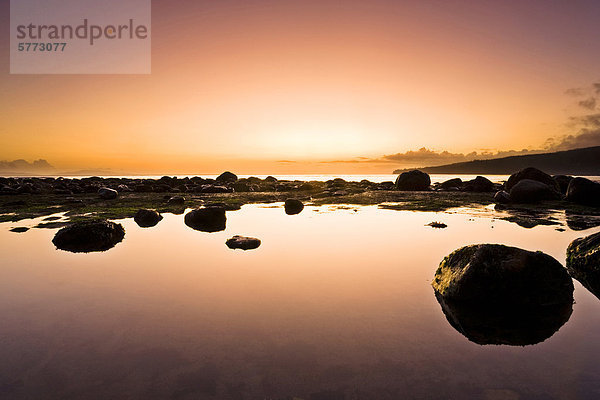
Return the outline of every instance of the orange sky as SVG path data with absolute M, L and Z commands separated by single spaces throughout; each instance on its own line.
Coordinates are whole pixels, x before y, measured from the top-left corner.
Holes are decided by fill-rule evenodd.
M 330 172 L 334 173 L 387 172 L 402 166 L 396 163 L 319 163 L 323 161 L 370 158 L 427 147 L 434 150 L 466 153 L 480 150 L 539 149 L 548 138 L 576 132 L 564 124 L 574 112 L 574 100 L 564 93 L 569 88 L 587 86 L 598 80 L 600 7 L 597 2 L 538 2 L 446 1 L 238 1 L 159 1 L 152 2 L 152 74 L 147 76 L 73 75 L 8 75 L 8 38 L 2 37 L 0 48 L 6 61 L 0 75 L 0 140 L 0 160 L 45 158 L 59 169 L 108 168 L 131 172 L 156 173 L 216 173 L 228 168 L 242 174 Z M 8 25 L 8 0 L 1 0 L 2 27 Z

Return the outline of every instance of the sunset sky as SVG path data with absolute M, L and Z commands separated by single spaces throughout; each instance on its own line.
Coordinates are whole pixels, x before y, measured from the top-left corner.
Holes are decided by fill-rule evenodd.
M 426 165 L 437 161 L 462 161 L 464 153 L 554 149 L 600 145 L 598 97 L 600 77 L 600 1 L 444 1 L 217 0 L 158 0 L 152 2 L 152 73 L 148 75 L 9 75 L 9 0 L 0 0 L 0 23 L 3 29 L 0 46 L 4 61 L 0 72 L 0 160 L 44 159 L 61 170 L 104 168 L 135 173 L 216 173 L 228 169 L 241 174 L 292 173 L 387 173 L 398 167 Z

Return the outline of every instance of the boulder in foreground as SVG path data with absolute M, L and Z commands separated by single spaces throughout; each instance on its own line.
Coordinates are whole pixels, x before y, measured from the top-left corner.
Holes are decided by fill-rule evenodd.
M 56 233 L 52 241 L 55 246 L 59 249 L 74 252 L 92 252 L 105 251 L 113 247 L 124 239 L 125 231 L 122 225 L 114 222 L 103 220 L 95 221 L 77 222 L 61 229 Z
M 192 210 L 186 214 L 184 218 L 185 224 L 193 229 L 206 232 L 216 232 L 224 230 L 226 226 L 226 214 L 225 207 L 221 205 L 210 205 L 205 207 Z
M 396 180 L 395 184 L 397 190 L 406 191 L 423 191 L 428 190 L 431 183 L 430 176 L 426 173 L 417 170 L 412 171 L 404 172 L 400 174 Z
M 286 214 L 291 215 L 299 214 L 303 209 L 304 205 L 300 200 L 296 199 L 287 199 L 284 204 L 284 207 Z
M 567 252 L 567 269 L 572 276 L 579 281 L 589 290 L 595 295 L 600 298 L 600 232 L 592 235 L 574 240 L 568 247 Z
M 163 218 L 156 210 L 146 209 L 139 209 L 134 217 L 134 221 L 138 224 L 138 226 L 146 228 L 147 227 L 152 227 L 157 225 Z
M 548 338 L 568 320 L 572 312 L 573 296 L 573 283 L 567 272 L 557 260 L 541 252 L 532 252 L 517 248 L 493 244 L 482 244 L 463 247 L 453 252 L 443 260 L 437 270 L 432 284 L 437 299 L 450 324 L 470 340 L 480 344 L 498 344 L 521 345 L 535 344 Z
M 259 247 L 261 243 L 260 239 L 236 235 L 226 241 L 226 245 L 231 249 L 239 249 L 246 250 L 255 249 Z

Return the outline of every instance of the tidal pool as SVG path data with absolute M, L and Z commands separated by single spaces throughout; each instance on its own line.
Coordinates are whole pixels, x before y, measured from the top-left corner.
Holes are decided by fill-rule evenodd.
M 20 234 L 8 231 L 15 226 L 34 226 L 39 220 L 0 224 L 0 398 L 13 399 L 349 399 L 594 399 L 600 396 L 600 301 L 575 281 L 575 303 L 569 319 L 549 338 L 530 346 L 480 345 L 471 341 L 448 323 L 430 284 L 439 263 L 450 252 L 469 243 L 499 243 L 548 253 L 564 265 L 566 248 L 573 239 L 597 232 L 598 228 L 576 231 L 541 225 L 527 229 L 484 213 L 440 213 L 397 211 L 366 207 L 306 207 L 299 215 L 286 215 L 282 206 L 245 205 L 241 210 L 228 212 L 225 232 L 205 233 L 186 227 L 183 215 L 168 214 L 153 228 L 139 228 L 132 219 L 119 221 L 126 228 L 125 240 L 106 252 L 79 254 L 56 250 L 51 240 L 57 230 L 33 229 Z M 263 242 L 257 250 L 230 250 L 224 242 L 234 235 L 257 237 Z M 433 220 L 448 225 L 443 230 L 426 226 Z

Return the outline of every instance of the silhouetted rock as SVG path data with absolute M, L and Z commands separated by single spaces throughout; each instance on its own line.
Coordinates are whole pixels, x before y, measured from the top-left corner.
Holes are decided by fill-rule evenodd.
M 572 176 L 562 175 L 554 175 L 553 178 L 557 185 L 561 194 L 566 195 L 568 187 L 570 182 L 573 178 Z
M 453 252 L 442 261 L 436 272 L 432 284 L 436 296 L 450 324 L 470 340 L 480 344 L 499 344 L 522 345 L 535 344 L 549 337 L 567 321 L 572 311 L 573 295 L 573 283 L 567 272 L 557 260 L 550 256 L 541 252 L 532 252 L 517 248 L 493 244 L 483 244 L 463 247 Z
M 23 233 L 29 230 L 31 228 L 25 227 L 17 227 L 10 229 L 11 232 L 18 233 Z
M 246 250 L 255 249 L 259 247 L 261 242 L 258 238 L 247 237 L 236 235 L 226 241 L 226 245 L 231 249 L 239 249 Z
M 273 183 L 278 181 L 277 178 L 276 178 L 272 176 L 267 176 L 264 180 L 265 182 L 269 182 Z
M 167 205 L 172 206 L 183 206 L 185 203 L 185 198 L 181 196 L 172 196 L 174 197 L 170 197 L 167 202 Z
M 600 232 L 592 235 L 574 240 L 568 247 L 567 252 L 567 269 L 572 276 L 579 281 L 598 298 L 600 298 Z
M 238 180 L 238 177 L 234 174 L 228 171 L 224 172 L 216 178 L 216 182 L 230 183 L 234 182 Z
M 224 230 L 226 226 L 226 213 L 225 208 L 221 205 L 211 205 L 193 210 L 187 213 L 184 218 L 185 224 L 193 229 L 206 232 L 215 232 Z
M 98 190 L 98 194 L 101 199 L 108 200 L 116 199 L 118 197 L 118 193 L 116 190 L 104 187 L 103 187 Z
M 597 207 L 600 207 L 600 183 L 592 181 L 586 178 L 576 177 L 570 181 L 567 191 L 566 200 L 578 204 Z
M 503 190 L 495 193 L 494 197 L 494 201 L 498 204 L 507 204 L 511 202 L 511 198 L 509 193 Z
M 455 178 L 444 181 L 440 185 L 440 187 L 445 190 L 455 189 L 459 189 L 462 187 L 463 183 L 461 179 L 459 178 Z
M 495 184 L 488 179 L 482 176 L 478 176 L 474 179 L 463 183 L 463 190 L 469 192 L 490 192 L 496 190 Z
M 124 239 L 125 231 L 122 225 L 109 221 L 103 220 L 101 221 L 96 221 L 78 222 L 61 229 L 55 235 L 52 241 L 57 248 L 72 252 L 86 252 L 105 251 L 113 247 Z
M 510 191 L 510 197 L 513 202 L 518 203 L 535 203 L 546 200 L 555 200 L 560 199 L 560 194 L 554 188 L 543 183 L 542 182 L 528 179 L 522 179 L 513 186 Z
M 395 184 L 397 189 L 404 191 L 421 191 L 428 190 L 431 183 L 429 175 L 425 173 L 418 170 L 412 170 L 414 171 L 404 172 L 397 177 Z
M 517 172 L 511 175 L 505 184 L 505 190 L 510 192 L 513 187 L 520 181 L 525 179 L 537 181 L 545 184 L 553 188 L 557 191 L 559 191 L 559 187 L 555 180 L 548 174 L 536 168 L 528 167 Z
M 146 209 L 139 209 L 134 217 L 134 221 L 141 227 L 152 227 L 158 224 L 163 218 L 156 210 Z
M 215 185 L 207 184 L 208 185 L 204 185 L 200 186 L 200 188 L 199 192 L 204 193 L 232 193 L 233 189 L 226 186 Z
M 284 207 L 286 214 L 291 215 L 299 214 L 303 209 L 304 205 L 300 200 L 296 199 L 287 199 L 284 204 Z

